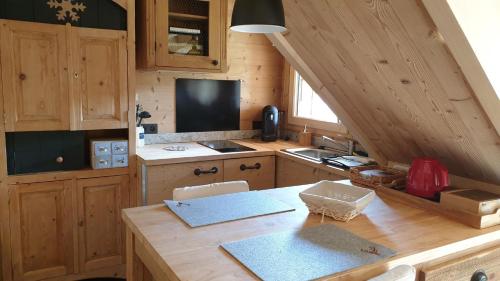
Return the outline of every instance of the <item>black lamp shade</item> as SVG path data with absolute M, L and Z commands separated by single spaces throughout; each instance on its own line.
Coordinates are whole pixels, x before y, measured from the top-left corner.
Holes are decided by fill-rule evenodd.
M 269 33 L 282 32 L 286 31 L 283 5 L 281 0 L 236 0 L 232 16 L 231 30 L 239 32 L 252 33 Z

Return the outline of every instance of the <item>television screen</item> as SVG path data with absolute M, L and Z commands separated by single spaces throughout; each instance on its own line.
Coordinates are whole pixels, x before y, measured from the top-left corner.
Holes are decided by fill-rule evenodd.
M 176 132 L 180 133 L 185 132 L 227 131 L 240 129 L 240 99 L 241 81 L 215 80 L 181 79 L 176 79 Z

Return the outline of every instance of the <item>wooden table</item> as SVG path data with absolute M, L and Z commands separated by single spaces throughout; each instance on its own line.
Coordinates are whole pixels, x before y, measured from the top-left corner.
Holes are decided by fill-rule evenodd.
M 184 223 L 163 205 L 136 208 L 122 211 L 127 230 L 127 281 L 148 280 L 151 274 L 156 281 L 177 280 L 254 280 L 258 278 L 218 246 L 224 243 L 261 235 L 319 225 L 322 217 L 316 215 L 310 215 L 297 194 L 309 186 L 297 186 L 263 191 L 277 199 L 295 207 L 296 211 L 292 212 L 259 217 L 192 229 Z M 324 280 L 364 280 L 379 274 L 394 266 L 401 264 L 416 265 L 483 245 L 500 242 L 500 226 L 482 230 L 477 230 L 453 221 L 434 213 L 412 206 L 396 197 L 384 194 L 378 194 L 377 198 L 368 206 L 360 216 L 348 223 L 336 222 L 327 218 L 324 223 L 331 223 L 350 231 L 368 240 L 384 245 L 397 251 L 397 255 L 393 258 L 328 277 Z

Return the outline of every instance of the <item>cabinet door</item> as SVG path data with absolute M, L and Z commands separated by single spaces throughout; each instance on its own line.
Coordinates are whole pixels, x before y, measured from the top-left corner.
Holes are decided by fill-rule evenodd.
M 70 181 L 57 181 L 51 182 L 15 185 L 10 188 L 10 206 L 13 268 L 14 280 L 38 280 L 66 275 L 74 273 L 74 221 L 73 194 Z
M 156 62 L 157 66 L 177 68 L 213 70 L 221 70 L 225 62 L 226 27 L 227 9 L 227 0 L 221 0 L 199 1 L 195 0 L 156 0 Z
M 79 237 L 79 248 L 80 270 L 83 272 L 87 272 L 124 263 L 124 234 L 121 217 L 121 209 L 128 207 L 129 203 L 128 180 L 128 176 L 115 176 L 113 177 L 95 178 L 78 180 L 78 215 Z
M 189 186 L 202 185 L 224 181 L 223 170 L 223 161 L 207 161 L 205 162 L 200 162 L 154 166 L 148 167 L 146 173 L 146 188 L 144 196 L 145 196 L 147 205 L 155 204 L 159 204 L 166 200 L 172 199 L 173 195 L 173 190 L 176 188 Z M 198 176 L 197 171 L 201 172 Z
M 71 90 L 72 118 L 72 129 L 81 130 L 126 128 L 128 115 L 127 61 L 126 31 L 92 29 L 88 28 L 71 28 L 71 46 L 72 64 L 71 68 L 73 73 Z
M 317 182 L 317 173 L 316 168 L 311 167 L 289 159 L 288 158 L 278 157 L 277 162 L 277 173 L 276 171 L 277 179 L 277 187 L 283 187 L 300 185 L 309 184 Z
M 68 77 L 67 44 L 65 26 L 2 20 L 0 26 L 1 67 L 3 79 L 4 106 L 6 131 L 32 131 L 65 130 L 69 129 Z
M 236 159 L 224 160 L 224 181 L 234 181 L 243 180 L 247 181 L 252 190 L 256 190 L 274 188 L 275 186 L 275 156 L 270 156 L 268 157 L 260 157 Z

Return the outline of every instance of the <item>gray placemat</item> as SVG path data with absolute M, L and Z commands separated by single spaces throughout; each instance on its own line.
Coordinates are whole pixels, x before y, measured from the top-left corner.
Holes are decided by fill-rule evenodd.
M 197 227 L 219 223 L 254 217 L 291 211 L 295 209 L 261 192 L 255 191 L 247 192 L 235 193 L 189 200 L 179 201 L 166 200 L 165 203 L 173 212 L 191 227 Z
M 315 227 L 307 228 L 297 231 L 291 231 L 256 237 L 236 242 L 221 245 L 224 249 L 251 271 L 264 281 L 292 281 L 313 280 L 375 262 L 382 259 L 395 255 L 394 251 L 383 246 L 371 242 L 333 225 L 323 225 Z

